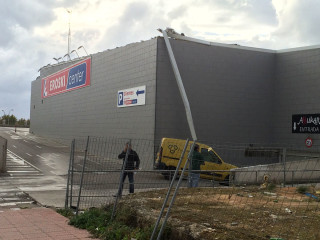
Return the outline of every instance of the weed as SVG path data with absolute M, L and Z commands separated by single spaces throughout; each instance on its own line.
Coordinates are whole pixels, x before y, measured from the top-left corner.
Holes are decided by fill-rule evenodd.
M 112 207 L 107 206 L 100 208 L 92 208 L 77 216 L 73 216 L 70 220 L 70 224 L 76 227 L 83 229 L 87 229 L 93 236 L 101 239 L 110 240 L 120 240 L 133 239 L 131 238 L 142 240 L 149 239 L 151 235 L 153 230 L 153 226 L 149 223 L 144 222 L 143 227 L 138 222 L 136 209 L 128 206 L 121 206 L 119 205 L 117 213 L 113 221 L 111 222 Z M 171 228 L 166 226 L 162 239 L 170 239 Z M 60 214 L 64 213 L 62 210 Z
M 301 194 L 303 194 L 309 191 L 309 187 L 307 186 L 301 186 L 297 187 L 297 192 Z
M 267 190 L 270 191 L 274 191 L 276 188 L 276 184 L 272 183 L 269 183 L 267 186 Z
M 95 230 L 96 228 L 100 229 L 98 228 L 105 226 L 106 224 L 109 220 L 111 216 L 110 212 L 101 211 L 101 209 L 95 208 L 91 208 L 83 213 L 70 219 L 70 224 L 82 229 L 86 229 L 90 231 L 90 232 Z
M 74 212 L 70 209 L 69 208 L 65 209 L 58 209 L 56 210 L 57 212 L 58 213 L 65 217 L 70 218 L 74 216 Z

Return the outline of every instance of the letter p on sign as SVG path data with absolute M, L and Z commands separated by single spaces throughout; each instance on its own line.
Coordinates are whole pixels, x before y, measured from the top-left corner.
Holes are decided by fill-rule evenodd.
M 123 104 L 123 92 L 118 92 L 118 106 L 122 106 Z

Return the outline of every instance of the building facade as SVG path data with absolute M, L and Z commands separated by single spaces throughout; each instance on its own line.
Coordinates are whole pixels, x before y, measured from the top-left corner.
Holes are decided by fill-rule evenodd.
M 198 140 L 206 143 L 265 144 L 281 143 L 304 146 L 306 138 L 311 137 L 315 145 L 320 139 L 316 128 L 318 123 L 314 120 L 313 128 L 297 133 L 293 131 L 293 115 L 315 119 L 320 112 L 318 101 L 320 67 L 320 46 L 279 51 L 244 47 L 233 45 L 206 45 L 182 40 L 170 39 L 172 47 L 190 104 Z M 43 79 L 72 66 L 83 59 L 78 59 L 42 68 L 39 76 L 32 84 L 30 115 L 31 121 L 30 132 L 42 136 L 64 140 L 87 136 L 108 136 L 132 139 L 144 139 L 152 141 L 157 145 L 162 137 L 191 138 L 184 107 L 178 88 L 163 37 L 158 37 L 150 40 L 90 55 L 91 62 L 90 73 L 90 85 L 43 98 Z M 127 107 L 119 107 L 119 91 L 138 88 L 145 87 L 144 104 Z

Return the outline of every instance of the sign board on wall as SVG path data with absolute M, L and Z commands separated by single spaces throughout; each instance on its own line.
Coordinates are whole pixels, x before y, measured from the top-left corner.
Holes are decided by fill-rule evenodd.
M 146 86 L 141 86 L 137 87 L 128 89 L 120 90 L 118 91 L 117 100 L 117 107 L 127 107 L 141 105 L 145 105 L 146 90 Z
M 91 57 L 81 61 L 67 68 L 55 73 L 48 76 L 42 79 L 42 98 L 46 98 L 51 96 L 85 87 L 90 85 L 90 77 L 91 61 Z
M 297 115 L 292 115 L 292 133 L 304 133 L 319 134 L 320 132 L 320 114 L 295 114 Z

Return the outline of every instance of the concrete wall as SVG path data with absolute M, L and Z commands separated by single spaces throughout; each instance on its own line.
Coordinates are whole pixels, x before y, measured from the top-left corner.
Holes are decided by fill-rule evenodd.
M 248 50 L 216 46 L 210 46 L 184 41 L 170 40 L 189 100 L 199 141 L 210 143 L 269 143 L 272 138 L 272 121 L 270 121 L 270 115 L 273 109 L 273 88 L 275 77 L 275 55 L 274 51 Z M 157 73 L 156 138 L 168 137 L 185 138 L 191 136 L 186 120 L 184 107 L 179 92 L 170 62 L 166 47 L 163 39 L 159 37 L 158 42 Z
M 2 137 L 0 137 L 0 173 L 2 173 L 6 172 L 6 166 L 7 150 L 7 139 L 6 139 Z
M 313 159 L 296 161 L 286 163 L 285 165 L 281 163 L 276 164 L 264 165 L 255 166 L 231 170 L 231 179 L 233 184 L 260 184 L 264 183 L 264 176 L 268 176 L 268 182 L 277 184 L 284 183 L 302 183 L 319 182 L 320 174 L 320 162 L 318 157 Z
M 286 144 L 294 144 L 300 147 L 305 145 L 305 139 L 311 135 L 292 133 L 292 115 L 297 114 L 320 113 L 319 101 L 320 83 L 319 85 L 320 71 L 320 48 L 313 48 L 311 49 L 301 49 L 281 52 L 276 54 L 276 80 L 274 84 L 275 100 L 274 110 L 272 113 L 274 137 L 275 142 Z M 320 138 L 319 134 L 312 134 L 314 145 L 320 145 Z
M 91 85 L 87 87 L 53 96 L 45 99 L 41 99 L 41 79 L 70 65 L 59 65 L 41 70 L 40 78 L 32 82 L 31 111 L 31 121 L 30 132 L 42 136 L 56 138 L 67 141 L 73 138 L 85 136 L 113 136 L 121 138 L 148 139 L 154 140 L 155 110 L 156 55 L 157 40 L 153 39 L 145 42 L 132 44 L 92 55 L 91 74 Z M 118 90 L 141 86 L 146 84 L 146 105 L 133 107 L 117 108 L 117 94 Z

